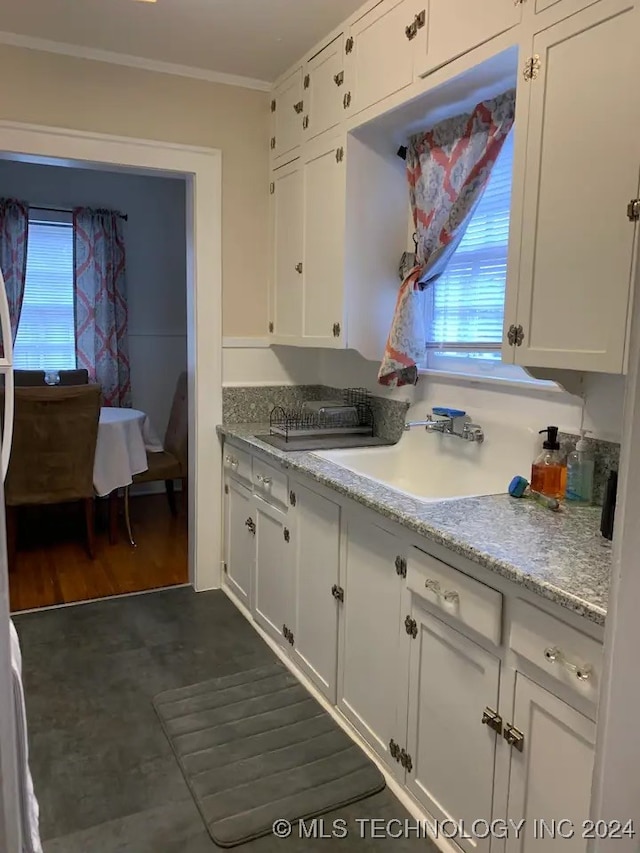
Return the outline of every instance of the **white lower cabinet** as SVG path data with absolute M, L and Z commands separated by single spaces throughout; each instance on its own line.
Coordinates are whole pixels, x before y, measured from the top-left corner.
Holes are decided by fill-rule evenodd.
M 293 639 L 293 615 L 295 596 L 295 574 L 294 547 L 286 513 L 255 497 L 255 519 L 256 531 L 254 593 L 254 616 L 257 622 L 262 628 L 279 642 L 291 644 Z
M 391 770 L 400 776 L 402 768 L 390 754 L 390 742 L 403 743 L 406 729 L 406 713 L 402 722 L 402 683 L 400 649 L 401 603 L 403 580 L 396 569 L 396 559 L 402 559 L 402 542 L 375 524 L 349 519 L 346 549 L 346 562 L 343 581 L 344 597 L 340 626 L 341 636 L 340 684 L 338 706 L 375 751 L 388 762 Z
M 508 818 L 515 821 L 526 820 L 525 830 L 517 840 L 513 835 L 506 846 L 507 853 L 527 853 L 534 850 L 559 850 L 575 853 L 587 851 L 587 839 L 583 838 L 582 825 L 589 815 L 596 729 L 595 723 L 519 672 L 516 677 L 514 724 L 523 737 L 522 752 L 512 747 L 509 787 Z M 549 828 L 555 820 L 560 834 L 553 838 L 549 829 L 543 839 L 540 819 L 544 819 Z M 576 831 L 572 838 L 566 837 L 572 828 Z
M 340 506 L 300 484 L 295 484 L 293 492 L 295 508 L 290 511 L 295 516 L 296 562 L 297 568 L 293 658 L 303 672 L 310 678 L 329 701 L 336 703 L 336 692 L 339 595 L 338 583 L 340 548 Z
M 337 495 L 335 500 L 269 463 L 255 456 L 251 465 L 231 446 L 239 467 L 253 471 L 254 490 L 228 474 L 225 509 L 225 585 L 252 610 L 254 621 L 284 648 L 295 666 L 340 711 L 432 820 L 461 822 L 471 835 L 474 821 L 527 821 L 523 830 L 503 841 L 457 835 L 456 842 L 465 853 L 529 853 L 535 849 L 586 852 L 581 823 L 589 818 L 596 724 L 586 714 L 595 712 L 601 668 L 601 642 L 585 621 L 581 629 L 524 599 L 520 588 L 501 592 L 433 556 L 411 547 L 410 536 L 396 536 L 377 524 L 378 516 L 353 507 Z M 565 837 L 572 824 L 577 830 L 572 838 Z
M 228 478 L 225 487 L 225 567 L 226 583 L 241 602 L 250 608 L 252 595 L 252 579 L 254 571 L 255 549 L 255 524 L 253 516 L 252 496 L 250 489 L 232 478 Z
M 411 642 L 409 688 L 407 751 L 411 764 L 407 767 L 406 786 L 435 820 L 463 821 L 468 830 L 479 817 L 491 821 L 495 757 L 498 734 L 485 722 L 499 707 L 500 659 L 441 621 L 414 602 L 409 630 L 415 635 Z M 459 837 L 456 842 L 466 851 L 489 851 L 490 839 L 466 839 Z

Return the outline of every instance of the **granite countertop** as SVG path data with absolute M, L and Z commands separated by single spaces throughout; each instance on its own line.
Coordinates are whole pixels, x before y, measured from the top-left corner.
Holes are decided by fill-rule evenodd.
M 278 450 L 257 438 L 257 434 L 268 433 L 268 424 L 229 424 L 217 428 L 220 434 L 243 442 L 251 449 L 262 451 L 295 471 L 300 472 L 415 532 L 548 599 L 599 625 L 605 622 L 611 566 L 611 549 L 599 535 L 600 507 L 565 507 L 562 513 L 554 513 L 531 500 L 516 500 L 506 495 L 464 498 L 434 503 L 425 503 L 307 452 L 287 452 Z

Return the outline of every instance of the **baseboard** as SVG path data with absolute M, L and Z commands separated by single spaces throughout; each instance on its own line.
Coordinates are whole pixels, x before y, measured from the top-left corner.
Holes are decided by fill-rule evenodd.
M 302 672 L 296 666 L 280 647 L 254 620 L 250 611 L 223 582 L 221 589 L 248 622 L 255 631 L 296 678 L 313 696 L 353 741 L 358 744 L 383 775 L 387 786 L 415 820 L 435 824 L 435 820 L 390 773 L 379 757 L 342 713 L 326 699 L 311 680 Z M 430 836 L 431 842 L 443 853 L 460 853 L 460 848 L 447 840 Z

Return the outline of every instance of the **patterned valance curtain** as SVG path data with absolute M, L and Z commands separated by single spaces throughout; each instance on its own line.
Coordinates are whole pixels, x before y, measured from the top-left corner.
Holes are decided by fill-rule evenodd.
M 487 184 L 491 171 L 514 121 L 515 103 L 515 89 L 494 99 L 478 104 L 470 114 L 464 114 L 442 122 L 427 132 L 410 137 L 407 154 L 407 171 L 414 222 L 417 235 L 417 253 L 415 266 L 408 272 L 400 288 L 394 316 L 378 378 L 381 384 L 392 386 L 415 384 L 419 375 L 417 365 L 424 357 L 426 346 L 424 322 L 424 289 L 441 275 L 463 237 L 467 226 Z
M 121 214 L 114 211 L 77 208 L 73 212 L 74 246 L 74 288 L 76 355 L 78 368 L 86 368 L 89 372 L 90 381 L 100 383 L 105 406 L 131 406 L 130 367 L 128 349 L 128 317 L 126 287 L 126 257 Z
M 15 342 L 23 300 L 27 268 L 28 218 L 28 203 L 14 199 L 0 198 L 0 267 L 3 275 L 9 308 L 12 337 L 12 343 Z

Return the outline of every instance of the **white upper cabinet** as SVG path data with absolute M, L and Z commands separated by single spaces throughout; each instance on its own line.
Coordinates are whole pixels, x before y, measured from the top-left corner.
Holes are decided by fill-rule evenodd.
M 312 680 L 329 701 L 336 703 L 338 616 L 340 604 L 338 590 L 340 546 L 340 506 L 296 482 L 293 490 L 295 507 L 290 512 L 295 516 L 297 565 L 294 660 Z
M 303 83 L 304 99 L 303 135 L 305 140 L 314 138 L 320 134 L 338 125 L 343 120 L 345 109 L 343 102 L 345 90 L 344 57 L 344 38 L 340 35 L 310 60 L 306 66 Z
M 586 853 L 588 841 L 583 837 L 582 825 L 589 817 L 596 724 L 519 673 L 516 681 L 514 718 L 512 723 L 523 738 L 522 752 L 512 746 L 507 818 L 517 822 L 526 820 L 525 829 L 517 839 L 513 833 L 507 843 L 506 853 L 533 853 L 541 849 L 566 851 L 570 853 Z M 553 839 L 549 837 L 544 840 L 534 838 L 534 822 L 544 819 L 549 827 L 555 821 L 565 821 L 564 826 L 577 828 L 573 838 Z
M 419 28 L 416 36 L 420 54 L 416 61 L 417 74 L 423 75 L 443 65 L 519 24 L 522 16 L 522 4 L 512 0 L 425 0 L 425 25 Z
M 414 78 L 414 53 L 413 46 L 407 37 L 406 28 L 413 23 L 416 12 L 416 0 L 383 0 L 351 26 L 346 46 L 348 89 L 345 93 L 347 114 L 351 115 L 361 111 L 411 84 Z
M 412 611 L 414 638 L 411 643 L 407 750 L 413 764 L 406 781 L 409 790 L 434 818 L 441 820 L 464 821 L 469 827 L 479 815 L 490 819 L 493 799 L 493 782 L 497 732 L 483 721 L 485 709 L 497 713 L 498 704 L 500 660 L 414 603 Z M 487 853 L 491 839 L 459 839 L 458 844 L 470 853 Z
M 534 35 L 531 57 L 521 57 L 529 82 L 520 82 L 519 97 L 530 97 L 526 162 L 515 160 L 515 174 L 524 169 L 524 199 L 520 234 L 515 227 L 510 238 L 511 252 L 520 247 L 519 274 L 516 327 L 522 343 L 514 347 L 516 364 L 615 373 L 624 372 L 626 326 L 632 286 L 632 266 L 637 223 L 628 220 L 627 205 L 638 196 L 640 161 L 638 130 L 640 123 L 640 98 L 630 96 L 628 87 L 636 74 L 640 13 L 630 0 L 601 0 L 582 11 Z
M 303 315 L 303 343 L 308 346 L 342 347 L 346 346 L 344 330 L 344 304 L 346 148 L 345 136 L 341 135 L 305 146 L 303 162 L 303 273 L 304 300 Z
M 302 130 L 304 105 L 303 98 L 303 73 L 301 68 L 297 68 L 294 72 L 284 79 L 274 90 L 271 103 L 272 115 L 272 133 L 270 145 L 272 157 L 276 166 L 285 162 L 295 156 L 302 140 Z
M 302 265 L 303 259 L 303 202 L 302 169 L 300 160 L 296 160 L 281 167 L 272 174 L 271 195 L 271 255 L 270 312 L 269 329 L 273 342 L 295 344 L 299 343 L 302 333 L 303 287 Z

